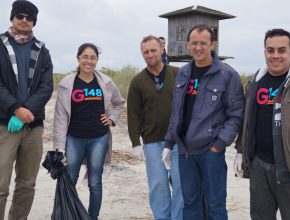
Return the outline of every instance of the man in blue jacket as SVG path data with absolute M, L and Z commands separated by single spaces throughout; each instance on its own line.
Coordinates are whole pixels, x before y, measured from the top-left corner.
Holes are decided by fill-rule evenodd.
M 244 109 L 244 103 L 243 88 L 238 73 L 229 66 L 221 62 L 213 51 L 214 47 L 214 34 L 211 28 L 204 25 L 194 26 L 189 32 L 187 39 L 187 45 L 194 59 L 179 70 L 175 83 L 172 112 L 169 127 L 165 139 L 166 143 L 163 156 L 163 160 L 167 160 L 171 148 L 176 143 L 179 149 L 179 165 L 181 184 L 184 203 L 183 216 L 184 220 L 200 219 L 204 219 L 202 208 L 202 192 L 204 192 L 207 203 L 208 215 L 208 219 L 223 220 L 227 220 L 226 198 L 227 166 L 225 160 L 225 147 L 230 145 L 234 140 L 242 125 Z
M 15 162 L 15 188 L 9 214 L 8 219 L 26 219 L 31 209 L 35 191 L 34 189 L 37 175 L 42 154 L 42 147 L 43 122 L 45 115 L 44 108 L 51 96 L 53 90 L 52 69 L 52 62 L 48 51 L 43 44 L 34 37 L 32 29 L 37 21 L 38 8 L 29 1 L 21 0 L 17 0 L 12 5 L 12 9 L 10 17 L 12 24 L 8 31 L 0 35 L 0 123 L 0 171 L 1 175 L 0 182 L 0 219 L 3 220 L 5 215 L 5 209 L 14 162 Z

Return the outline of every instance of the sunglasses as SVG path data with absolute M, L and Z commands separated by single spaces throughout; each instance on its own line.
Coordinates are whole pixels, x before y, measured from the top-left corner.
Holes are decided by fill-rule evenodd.
M 154 77 L 155 87 L 157 91 L 160 91 L 163 87 L 164 84 L 162 82 L 160 85 L 160 82 L 159 77 Z
M 23 20 L 25 17 L 26 21 L 30 22 L 34 21 L 34 16 L 29 15 L 17 14 L 14 16 L 19 20 Z

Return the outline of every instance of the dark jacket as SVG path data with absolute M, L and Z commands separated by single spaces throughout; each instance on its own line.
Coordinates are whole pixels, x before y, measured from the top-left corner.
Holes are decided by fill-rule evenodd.
M 275 116 L 273 115 L 273 133 L 274 152 L 274 156 L 276 171 L 276 178 L 277 182 L 290 182 L 290 103 L 290 82 L 289 78 L 290 76 L 290 72 L 289 72 L 284 84 L 282 86 L 283 90 L 281 90 L 277 95 L 282 97 L 281 104 L 281 126 L 277 127 L 277 120 L 275 120 Z M 251 79 L 248 83 L 245 90 L 246 105 L 245 110 L 245 114 L 243 126 L 243 132 L 239 136 L 236 142 L 236 146 L 237 152 L 243 154 L 243 165 L 244 177 L 248 177 L 251 163 L 255 156 L 255 129 L 256 117 L 257 105 L 255 100 L 256 98 L 256 94 L 259 88 L 262 77 L 267 73 L 268 69 L 266 68 L 261 68 Z M 273 114 L 275 113 L 275 103 L 273 106 Z
M 213 62 L 210 68 L 204 75 L 200 82 L 192 112 L 192 116 L 187 135 L 183 138 L 179 136 L 183 121 L 183 109 L 184 101 L 194 61 L 193 60 L 181 68 L 177 74 L 173 99 L 173 104 L 169 127 L 165 139 L 167 148 L 172 148 L 174 142 L 178 144 L 180 153 L 196 154 L 200 154 L 206 151 L 214 144 L 221 151 L 227 146 L 231 144 L 242 127 L 244 108 L 244 98 L 242 85 L 239 74 L 229 66 L 221 62 L 213 52 Z
M 169 58 L 167 54 L 166 50 L 165 48 L 163 54 L 162 52 L 162 56 L 161 59 L 162 57 L 162 62 L 165 64 L 169 64 Z
M 24 102 L 18 101 L 18 86 L 16 78 L 8 53 L 7 49 L 0 39 L 0 106 L 0 123 L 6 125 L 7 125 L 11 117 L 14 113 L 17 108 L 22 107 L 28 108 L 33 114 L 35 118 L 35 122 L 31 123 L 31 127 L 42 124 L 45 117 L 45 111 L 44 107 L 50 98 L 53 91 L 53 81 L 52 74 L 53 68 L 49 52 L 44 45 L 41 47 L 39 55 L 36 61 L 35 72 L 33 76 L 28 98 Z M 33 44 L 41 42 L 34 37 L 32 40 Z M 1 35 L 9 36 L 7 32 Z

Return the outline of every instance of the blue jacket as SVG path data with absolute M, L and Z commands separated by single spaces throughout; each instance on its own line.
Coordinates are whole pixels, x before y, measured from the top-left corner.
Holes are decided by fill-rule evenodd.
M 209 69 L 204 75 L 200 82 L 198 89 L 198 94 L 194 103 L 191 121 L 186 136 L 182 139 L 179 134 L 183 123 L 183 110 L 184 100 L 194 61 L 193 60 L 181 68 L 177 74 L 175 84 L 171 117 L 167 133 L 165 137 L 166 142 L 165 147 L 172 148 L 175 143 L 179 145 L 179 153 L 188 154 L 201 154 L 207 151 L 214 144 L 221 152 L 227 146 L 232 143 L 240 130 L 242 126 L 244 110 L 244 100 L 243 89 L 239 74 L 234 69 L 220 61 L 213 52 L 213 63 Z
M 164 49 L 164 51 L 161 57 L 162 58 L 162 62 L 165 64 L 169 64 L 169 58 L 167 54 L 166 49 Z

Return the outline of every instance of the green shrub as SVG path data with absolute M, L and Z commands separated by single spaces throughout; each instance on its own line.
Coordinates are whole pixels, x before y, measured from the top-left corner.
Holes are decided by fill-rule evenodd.
M 56 89 L 61 79 L 66 75 L 68 74 L 56 73 L 54 73 L 53 76 L 54 89 Z
M 246 73 L 242 73 L 240 76 L 243 86 L 244 86 L 244 88 L 250 79 L 251 77 L 252 76 Z
M 128 93 L 128 88 L 130 83 L 132 79 L 140 70 L 137 68 L 130 65 L 128 65 L 118 70 L 109 68 L 103 67 L 100 71 L 112 78 L 112 79 L 115 83 L 119 89 L 121 93 L 122 97 L 126 98 Z
M 133 77 L 141 70 L 137 68 L 130 65 L 127 65 L 120 69 L 114 69 L 107 67 L 102 67 L 100 71 L 109 76 L 115 83 L 119 89 L 121 93 L 122 97 L 127 98 L 128 90 L 129 85 Z M 54 75 L 53 73 L 54 88 L 56 89 L 59 82 L 62 78 L 68 74 L 67 72 L 66 74 L 60 73 L 55 73 Z M 241 73 L 240 76 L 243 86 L 245 86 L 251 77 L 252 76 L 246 73 Z
M 115 83 L 119 89 L 121 93 L 122 97 L 126 98 L 127 97 L 128 89 L 131 79 L 140 71 L 138 68 L 128 65 L 127 65 L 120 69 L 113 69 L 105 67 L 101 68 L 101 72 L 109 76 Z M 57 86 L 62 78 L 68 74 L 56 73 L 54 74 L 53 75 L 54 87 L 56 90 Z

